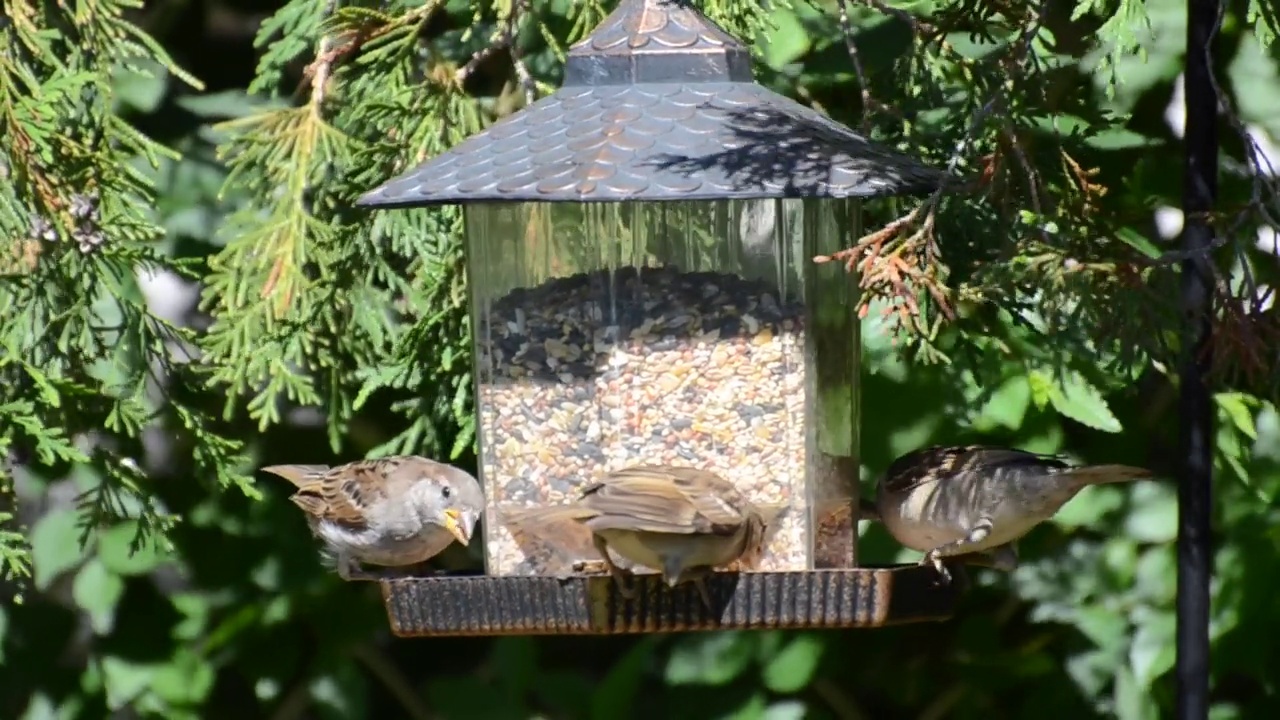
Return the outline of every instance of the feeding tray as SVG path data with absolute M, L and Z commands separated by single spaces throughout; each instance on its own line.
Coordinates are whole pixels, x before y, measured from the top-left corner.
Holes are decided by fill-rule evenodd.
M 952 582 L 943 585 L 933 567 L 908 565 L 794 572 L 717 573 L 706 580 L 713 605 L 709 610 L 691 585 L 668 589 L 657 574 L 637 574 L 632 581 L 637 598 L 624 600 L 610 576 L 445 576 L 400 578 L 379 581 L 393 634 L 402 637 L 524 635 L 608 635 L 742 629 L 826 629 L 883 627 L 901 623 L 948 620 L 968 582 L 962 566 L 951 566 Z

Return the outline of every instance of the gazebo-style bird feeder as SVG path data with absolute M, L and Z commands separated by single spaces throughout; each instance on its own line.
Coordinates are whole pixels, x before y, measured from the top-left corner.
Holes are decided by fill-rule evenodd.
M 811 258 L 841 249 L 860 236 L 862 201 L 879 197 L 932 192 L 943 175 L 753 82 L 748 49 L 696 10 L 674 0 L 624 0 L 593 34 L 570 49 L 563 88 L 360 198 L 360 206 L 388 208 L 454 203 L 464 205 L 478 413 L 480 473 L 487 500 L 484 521 L 486 572 L 483 576 L 395 579 L 382 583 L 392 627 L 400 635 L 650 632 L 743 627 L 857 627 L 946 618 L 959 592 L 927 567 L 870 568 L 857 566 L 860 340 L 857 278 L 838 263 L 818 265 Z M 565 504 L 605 472 L 641 463 L 693 466 L 711 470 L 735 484 L 771 518 L 762 562 L 751 572 L 721 571 L 710 580 L 711 609 L 687 586 L 668 589 L 653 575 L 639 575 L 640 595 L 626 601 L 607 575 L 581 575 L 579 562 L 599 560 L 586 530 L 575 523 L 522 527 L 508 521 L 523 510 Z

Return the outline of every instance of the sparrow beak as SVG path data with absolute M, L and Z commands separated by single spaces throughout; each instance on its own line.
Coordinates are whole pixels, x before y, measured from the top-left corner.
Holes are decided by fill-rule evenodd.
M 469 544 L 471 529 L 469 522 L 470 518 L 465 516 L 461 511 L 454 509 L 448 509 L 444 511 L 444 526 L 461 544 L 465 546 Z

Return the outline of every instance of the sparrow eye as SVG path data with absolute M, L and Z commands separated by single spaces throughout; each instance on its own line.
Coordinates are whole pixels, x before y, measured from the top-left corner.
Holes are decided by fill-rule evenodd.
M 442 489 L 442 496 L 446 499 L 450 498 L 452 494 L 452 488 L 446 485 Z

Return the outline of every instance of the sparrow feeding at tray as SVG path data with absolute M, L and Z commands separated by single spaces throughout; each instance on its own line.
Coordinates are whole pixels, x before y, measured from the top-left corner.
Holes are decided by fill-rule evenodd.
M 354 462 L 332 468 L 320 465 L 275 465 L 261 469 L 290 481 L 298 489 L 290 498 L 306 515 L 312 531 L 335 558 L 339 575 L 347 580 L 367 578 L 360 564 L 396 567 L 418 564 L 438 554 L 455 540 L 467 546 L 485 501 L 477 479 L 461 469 L 418 456 L 395 456 Z
M 1006 572 L 1010 572 L 1017 568 L 1018 558 L 1013 542 L 987 550 L 947 557 L 950 561 L 963 564 L 974 565 L 989 567 Z M 862 498 L 860 502 L 859 519 L 874 522 L 882 522 L 875 501 Z
M 945 582 L 951 579 L 942 559 L 971 556 L 965 559 L 1012 571 L 1017 565 L 1015 542 L 1040 523 L 1049 519 L 1067 502 L 1086 486 L 1130 481 L 1152 476 L 1149 470 L 1125 465 L 1072 466 L 1059 458 L 1012 449 L 978 446 L 930 447 L 910 453 L 894 461 L 879 480 L 873 510 L 893 538 L 906 547 L 926 553 L 920 564 L 933 564 Z
M 714 473 L 693 468 L 668 466 L 637 466 L 610 473 L 584 489 L 575 504 L 575 519 L 591 530 L 594 544 L 624 597 L 635 597 L 627 582 L 628 572 L 616 566 L 609 554 L 610 549 L 633 563 L 660 571 L 669 588 L 684 582 L 693 582 L 706 606 L 713 605 L 704 579 L 715 569 L 741 559 L 752 567 L 762 550 L 765 527 L 763 515 L 732 484 Z

